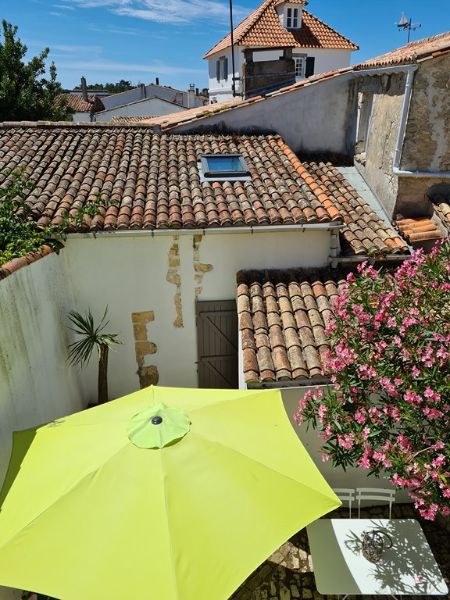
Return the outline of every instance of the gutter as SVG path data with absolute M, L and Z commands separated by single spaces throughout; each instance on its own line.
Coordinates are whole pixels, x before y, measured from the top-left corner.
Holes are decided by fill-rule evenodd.
M 340 223 L 324 223 L 289 225 L 283 225 L 234 227 L 191 229 L 180 229 L 132 230 L 121 230 L 99 231 L 80 233 L 68 233 L 68 239 L 106 237 L 110 236 L 119 237 L 157 237 L 161 236 L 200 235 L 245 234 L 270 233 L 286 231 L 291 232 L 304 232 L 320 230 L 325 231 L 334 231 L 342 228 L 344 224 Z
M 277 381 L 257 382 L 245 384 L 247 389 L 293 389 L 304 390 L 305 387 L 326 386 L 330 385 L 330 380 L 324 377 L 320 377 L 312 379 L 306 379 L 301 381 L 297 380 L 283 380 Z
M 332 268 L 336 268 L 340 264 L 350 264 L 348 265 L 358 264 L 365 261 L 372 262 L 402 262 L 412 257 L 408 254 L 390 254 L 388 255 L 375 256 L 365 255 L 358 255 L 346 257 L 329 257 L 330 265 Z
M 400 168 L 402 152 L 405 135 L 407 120 L 409 112 L 412 94 L 412 88 L 414 77 L 414 73 L 419 66 L 415 65 L 406 70 L 407 74 L 405 86 L 405 90 L 401 115 L 393 163 L 393 171 L 394 175 L 404 177 L 414 177 L 441 178 L 439 179 L 450 178 L 450 171 L 418 171 L 404 170 Z

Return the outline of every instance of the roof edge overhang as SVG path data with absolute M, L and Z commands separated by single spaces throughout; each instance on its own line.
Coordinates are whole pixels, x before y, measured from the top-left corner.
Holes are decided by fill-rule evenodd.
M 112 236 L 119 237 L 154 237 L 180 235 L 221 235 L 244 234 L 271 233 L 285 231 L 295 232 L 322 231 L 331 231 L 340 230 L 343 226 L 342 222 L 330 221 L 331 222 L 290 225 L 277 225 L 235 226 L 219 228 L 182 228 L 150 229 L 102 230 L 87 232 L 71 232 L 67 234 L 69 239 L 84 238 L 88 237 L 97 238 Z

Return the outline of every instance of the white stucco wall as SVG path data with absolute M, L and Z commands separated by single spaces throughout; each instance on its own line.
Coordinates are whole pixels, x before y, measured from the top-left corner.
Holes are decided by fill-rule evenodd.
M 71 292 L 74 298 L 74 308 L 79 312 L 90 308 L 98 316 L 108 304 L 111 331 L 119 333 L 124 343 L 113 350 L 110 356 L 110 396 L 116 397 L 139 389 L 131 312 L 154 311 L 154 320 L 147 325 L 148 340 L 157 345 L 156 353 L 146 356 L 146 366 L 154 365 L 158 369 L 160 385 L 196 387 L 197 383 L 197 356 L 195 310 L 196 288 L 201 287 L 201 292 L 197 294 L 198 300 L 226 300 L 235 298 L 236 274 L 240 269 L 286 268 L 294 266 L 321 266 L 326 264 L 329 252 L 330 234 L 325 230 L 308 232 L 251 233 L 206 234 L 200 241 L 197 259 L 194 254 L 192 235 L 136 236 L 99 235 L 95 238 L 74 238 L 68 240 L 62 258 L 70 278 Z M 178 314 L 175 305 L 176 285 L 168 281 L 169 259 L 180 264 L 171 274 L 179 274 L 183 327 L 173 326 Z M 83 374 L 85 402 L 94 400 L 96 392 L 96 365 L 94 362 Z M 201 281 L 202 267 L 198 265 L 211 265 L 212 269 L 204 273 Z
M 223 51 L 219 52 L 212 57 L 208 59 L 208 77 L 209 99 L 210 103 L 231 99 L 232 97 L 232 58 L 231 47 Z M 216 61 L 225 56 L 228 60 L 228 80 L 222 78 L 219 82 L 216 77 Z M 235 65 L 235 77 L 239 78 L 241 74 L 241 70 L 244 60 L 243 50 L 239 47 L 235 47 L 234 51 Z M 240 79 L 236 79 L 235 84 L 236 95 L 241 93 Z
M 185 110 L 182 106 L 176 105 L 170 102 L 167 102 L 158 98 L 151 98 L 139 101 L 95 113 L 95 120 L 98 122 L 103 122 L 111 120 L 114 117 L 126 117 L 137 116 L 150 117 L 157 116 L 179 112 Z
M 13 431 L 33 427 L 79 410 L 82 406 L 78 375 L 66 362 L 68 337 L 66 317 L 68 309 L 72 307 L 61 257 L 54 254 L 46 257 L 16 272 L 0 282 L 0 482 L 3 480 L 9 461 Z M 20 598 L 20 594 L 9 589 L 0 587 L 0 600 L 10 600 Z
M 192 130 L 207 130 L 214 126 L 241 132 L 261 131 L 261 123 L 266 131 L 274 131 L 280 134 L 288 145 L 296 152 L 334 152 L 346 155 L 353 150 L 354 136 L 349 127 L 353 121 L 351 96 L 349 92 L 350 75 L 344 73 L 340 76 L 319 81 L 313 84 L 242 107 L 237 107 L 215 115 L 173 129 L 173 132 L 188 132 Z
M 75 112 L 72 116 L 72 120 L 75 122 L 90 122 L 90 116 L 89 112 Z

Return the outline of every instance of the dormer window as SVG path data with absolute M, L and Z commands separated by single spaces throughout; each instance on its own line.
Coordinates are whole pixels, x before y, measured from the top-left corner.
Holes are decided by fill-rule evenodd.
M 297 8 L 287 8 L 286 23 L 286 28 L 289 29 L 298 29 L 299 27 L 299 9 Z

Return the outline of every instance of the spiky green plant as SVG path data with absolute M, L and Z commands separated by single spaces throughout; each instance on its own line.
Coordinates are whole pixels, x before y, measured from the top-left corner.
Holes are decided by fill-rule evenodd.
M 69 355 L 68 357 L 70 364 L 76 364 L 83 368 L 89 362 L 91 357 L 96 349 L 99 357 L 98 378 L 98 405 L 108 401 L 108 383 L 107 379 L 108 359 L 109 349 L 115 344 L 121 344 L 117 334 L 107 333 L 103 332 L 110 322 L 107 319 L 108 306 L 106 307 L 100 323 L 96 326 L 90 308 L 85 316 L 75 311 L 69 313 L 68 318 L 73 326 L 68 328 L 80 337 L 69 345 Z

